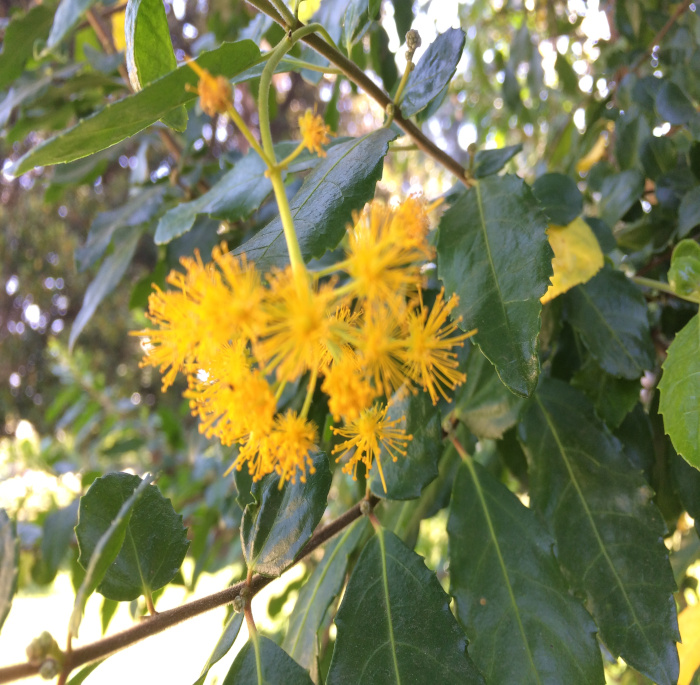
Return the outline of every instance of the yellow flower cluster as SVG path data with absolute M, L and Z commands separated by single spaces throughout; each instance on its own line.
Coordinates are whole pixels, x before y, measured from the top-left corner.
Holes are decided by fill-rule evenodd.
M 326 153 L 322 145 L 330 143 L 330 136 L 334 135 L 330 131 L 330 127 L 326 125 L 322 117 L 309 109 L 307 109 L 304 114 L 298 120 L 302 141 L 302 145 L 312 153 L 315 151 L 319 157 L 325 157 Z
M 307 416 L 317 384 L 327 397 L 329 412 L 342 426 L 331 429 L 346 440 L 333 449 L 353 478 L 361 461 L 369 471 L 375 461 L 384 482 L 379 455 L 385 454 L 395 460 L 406 452 L 405 418 L 387 419 L 388 403 L 397 392 L 426 390 L 434 403 L 464 381 L 454 352 L 473 332 L 462 333 L 448 316 L 457 304 L 456 295 L 446 302 L 442 291 L 429 309 L 422 300 L 422 267 L 434 254 L 427 241 L 429 223 L 424 202 L 412 196 L 396 208 L 373 201 L 348 229 L 345 259 L 320 273 L 295 272 L 290 268 L 262 274 L 243 256 L 233 256 L 224 245 L 214 249 L 212 263 L 204 265 L 199 255 L 182 260 L 183 271 L 172 271 L 167 280 L 173 289 L 163 291 L 157 287 L 150 297 L 148 317 L 156 327 L 134 333 L 144 337 L 145 364 L 158 367 L 163 374 L 163 390 L 172 384 L 178 372 L 186 374 L 188 388 L 185 394 L 204 434 L 228 445 L 238 444 L 240 450 L 232 468 L 246 465 L 255 480 L 275 471 L 284 483 L 313 470 L 312 456 L 318 445 L 318 428 Z M 305 380 L 307 397 L 300 411 L 277 412 L 284 388 Z

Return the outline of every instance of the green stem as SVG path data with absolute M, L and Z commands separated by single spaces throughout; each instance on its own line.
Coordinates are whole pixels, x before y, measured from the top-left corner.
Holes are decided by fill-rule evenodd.
M 303 141 L 299 143 L 296 149 L 285 158 L 277 164 L 278 168 L 285 169 L 293 160 L 297 158 L 304 148 L 304 143 Z
M 295 21 L 295 15 L 290 12 L 283 0 L 270 0 L 270 2 L 281 16 L 282 16 L 290 27 Z
M 318 376 L 318 368 L 314 367 L 312 370 L 311 375 L 307 389 L 305 400 L 301 410 L 300 415 L 303 418 L 307 418 L 309 409 L 310 409 L 313 396 L 315 389 Z
M 236 110 L 233 104 L 229 103 L 227 110 L 229 116 L 241 132 L 249 144 L 262 159 L 268 167 L 273 165 L 274 161 L 270 159 L 266 153 L 261 147 L 246 124 Z
M 634 276 L 630 279 L 635 283 L 641 286 L 657 290 L 677 297 L 684 300 L 698 304 L 697 300 L 683 296 L 674 290 L 669 284 L 649 278 L 638 276 Z
M 285 239 L 289 253 L 290 263 L 298 288 L 309 289 L 308 275 L 295 230 L 293 220 L 280 169 L 275 167 L 269 171 L 270 178 L 277 203 L 283 228 Z

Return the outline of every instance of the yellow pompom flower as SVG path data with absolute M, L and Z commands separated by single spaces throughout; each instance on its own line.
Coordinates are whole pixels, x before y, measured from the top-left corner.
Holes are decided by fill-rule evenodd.
M 224 77 L 219 75 L 215 77 L 207 70 L 203 68 L 193 60 L 188 59 L 187 63 L 195 72 L 199 78 L 197 89 L 201 108 L 204 113 L 212 117 L 218 114 L 226 113 L 231 105 L 232 97 L 232 90 L 230 82 Z
M 342 428 L 332 428 L 333 433 L 349 439 L 333 448 L 333 454 L 341 453 L 335 461 L 339 461 L 349 455 L 349 459 L 343 466 L 343 472 L 350 474 L 355 480 L 358 464 L 363 463 L 369 472 L 376 461 L 383 487 L 386 493 L 386 485 L 380 459 L 383 449 L 396 462 L 399 456 L 405 456 L 407 444 L 412 439 L 412 435 L 406 435 L 405 427 L 399 427 L 399 424 L 405 424 L 405 417 L 387 421 L 386 414 L 388 408 L 375 404 L 370 408 L 363 411 L 358 418 Z
M 396 239 L 409 244 L 419 249 L 427 259 L 434 255 L 434 250 L 427 242 L 427 237 L 430 227 L 430 223 L 424 198 L 412 195 L 409 196 L 394 209 L 391 224 L 391 232 L 394 233 Z
M 305 113 L 298 120 L 303 146 L 311 152 L 316 152 L 319 157 L 326 157 L 326 152 L 321 146 L 330 142 L 330 136 L 334 135 L 330 131 L 330 127 L 325 124 L 322 117 L 308 108 Z
M 306 472 L 313 473 L 315 470 L 311 454 L 317 450 L 318 432 L 314 423 L 290 410 L 276 418 L 273 430 L 270 436 L 270 447 L 275 459 L 275 470 L 280 476 L 280 488 L 287 481 L 296 482 L 297 472 L 299 472 L 301 482 L 306 482 Z
M 449 301 L 444 302 L 444 289 L 438 294 L 430 313 L 426 309 L 421 298 L 419 307 L 409 312 L 406 323 L 407 335 L 405 342 L 405 358 L 410 378 L 421 385 L 429 394 L 434 405 L 438 400 L 438 393 L 449 402 L 445 388 L 452 390 L 466 380 L 465 374 L 458 371 L 458 360 L 453 348 L 463 346 L 463 341 L 476 333 L 476 330 L 454 334 L 459 329 L 456 320 L 448 321 L 449 314 L 458 304 L 458 297 L 454 294 Z
M 357 418 L 362 411 L 371 405 L 377 394 L 364 374 L 360 370 L 358 361 L 352 352 L 348 352 L 340 361 L 332 365 L 327 372 L 321 388 L 329 398 L 328 407 L 335 421 L 342 419 L 346 421 L 351 421 Z

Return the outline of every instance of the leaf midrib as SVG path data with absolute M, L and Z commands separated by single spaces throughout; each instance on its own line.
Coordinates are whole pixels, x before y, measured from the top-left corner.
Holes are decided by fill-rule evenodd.
M 394 669 L 397 685 L 401 685 L 401 681 L 396 652 L 396 643 L 394 638 L 391 611 L 386 560 L 386 551 L 383 530 L 380 526 L 376 532 L 380 547 L 380 560 L 382 572 L 382 587 L 384 595 L 389 639 Z

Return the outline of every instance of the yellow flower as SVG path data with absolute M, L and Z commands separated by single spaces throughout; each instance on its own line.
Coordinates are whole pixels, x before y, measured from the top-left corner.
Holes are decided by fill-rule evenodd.
M 303 116 L 299 117 L 298 121 L 303 145 L 311 152 L 316 152 L 319 157 L 326 157 L 326 152 L 321 146 L 330 142 L 329 136 L 333 135 L 330 131 L 330 127 L 325 124 L 322 117 L 307 109 Z
M 333 448 L 333 454 L 343 452 L 335 461 L 339 461 L 353 452 L 343 467 L 343 472 L 351 474 L 355 480 L 358 463 L 362 462 L 369 473 L 375 460 L 375 458 L 385 493 L 386 485 L 380 459 L 382 449 L 386 451 L 393 461 L 397 461 L 398 455 L 405 456 L 407 443 L 412 439 L 412 435 L 406 435 L 405 427 L 397 427 L 400 423 L 405 423 L 405 417 L 393 420 L 386 420 L 387 407 L 376 405 L 363 411 L 358 418 L 342 428 L 332 428 L 333 433 L 349 439 Z
M 434 252 L 427 242 L 427 237 L 430 227 L 430 223 L 424 198 L 411 195 L 398 205 L 393 212 L 391 224 L 391 231 L 397 239 L 416 247 L 428 258 L 432 257 Z
M 188 59 L 187 63 L 195 72 L 199 77 L 197 89 L 201 107 L 204 113 L 212 117 L 218 114 L 226 113 L 231 106 L 232 96 L 232 90 L 230 82 L 224 76 L 218 76 L 214 77 L 209 71 L 203 68 L 193 60 Z
M 337 363 L 333 364 L 327 372 L 321 388 L 329 397 L 328 407 L 335 421 L 342 419 L 349 421 L 356 419 L 362 411 L 371 405 L 376 395 L 376 391 L 372 388 L 370 382 L 361 372 L 357 358 L 352 352 L 348 352 Z
M 458 366 L 457 356 L 452 350 L 463 345 L 463 341 L 476 333 L 476 330 L 452 335 L 459 329 L 456 322 L 447 320 L 450 313 L 458 305 L 458 298 L 455 294 L 448 302 L 444 302 L 444 288 L 437 296 L 430 313 L 425 308 L 421 297 L 420 306 L 409 313 L 407 319 L 407 331 L 405 357 L 411 379 L 421 384 L 424 390 L 428 391 L 434 405 L 438 400 L 438 393 L 448 401 L 445 388 L 453 389 L 465 381 L 466 376 L 457 370 Z
M 426 255 L 421 248 L 410 241 L 398 238 L 394 211 L 376 200 L 357 218 L 354 226 L 349 229 L 346 269 L 351 278 L 355 293 L 370 302 L 386 304 L 398 313 L 405 309 L 405 297 L 413 294 L 423 280 L 420 271 L 420 262 L 424 261 Z
M 305 483 L 307 470 L 310 474 L 315 472 L 311 454 L 317 450 L 318 433 L 315 424 L 311 421 L 299 416 L 291 410 L 276 418 L 274 428 L 270 438 L 271 450 L 274 454 L 275 470 L 280 476 L 280 488 L 287 481 L 296 482 L 297 472 L 300 472 L 300 481 Z

